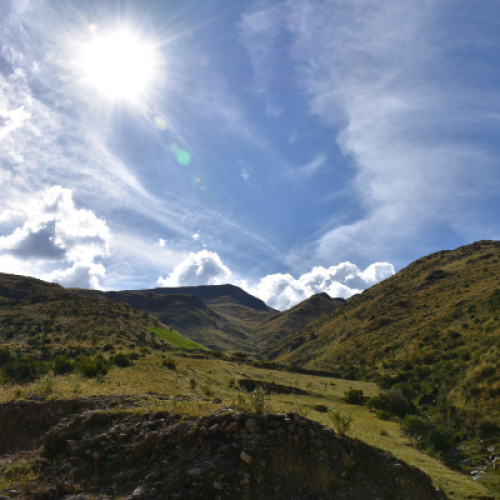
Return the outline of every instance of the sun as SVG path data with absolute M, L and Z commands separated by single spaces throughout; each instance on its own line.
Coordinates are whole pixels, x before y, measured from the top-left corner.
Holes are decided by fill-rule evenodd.
M 97 36 L 84 47 L 82 58 L 82 67 L 85 81 L 110 100 L 135 100 L 144 96 L 147 92 L 154 78 L 156 68 L 158 64 L 158 58 L 154 46 L 143 41 L 132 33 L 128 31 L 118 31 L 106 36 Z

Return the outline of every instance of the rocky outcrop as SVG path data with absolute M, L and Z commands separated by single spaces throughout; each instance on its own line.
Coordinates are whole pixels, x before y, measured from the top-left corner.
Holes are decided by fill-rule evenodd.
M 123 496 L 129 499 L 155 498 L 192 499 L 242 498 L 279 499 L 301 498 L 308 499 L 328 498 L 359 499 L 404 499 L 427 500 L 445 498 L 433 485 L 425 474 L 364 443 L 336 435 L 319 424 L 296 415 L 275 415 L 257 416 L 230 411 L 193 420 L 165 413 L 134 417 L 126 412 L 117 413 L 93 412 L 76 417 L 55 427 L 46 434 L 43 456 L 50 461 L 42 470 L 46 481 L 55 485 L 52 494 L 57 496 L 57 491 L 98 493 L 109 496 Z
M 130 411 L 125 405 L 113 409 L 84 411 L 80 414 L 64 418 L 44 434 L 42 448 L 30 457 L 37 462 L 38 478 L 29 481 L 16 494 L 16 498 L 55 499 L 125 498 L 131 500 L 156 498 L 187 499 L 312 499 L 421 500 L 446 499 L 445 495 L 433 486 L 429 477 L 420 471 L 397 460 L 391 455 L 356 440 L 337 435 L 320 424 L 295 414 L 285 414 L 256 416 L 227 408 L 220 409 L 210 415 L 195 419 L 163 412 L 140 414 Z M 54 414 L 53 403 L 38 403 L 36 410 L 40 416 L 44 407 Z M 91 403 L 96 407 L 97 398 Z

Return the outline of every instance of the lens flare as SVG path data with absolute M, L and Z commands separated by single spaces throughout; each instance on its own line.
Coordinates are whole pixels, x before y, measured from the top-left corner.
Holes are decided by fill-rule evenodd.
M 190 155 L 187 151 L 180 149 L 176 152 L 176 158 L 179 164 L 184 165 L 182 166 L 187 166 L 191 164 L 191 157 Z
M 167 123 L 165 119 L 159 115 L 156 115 L 153 119 L 154 122 L 156 127 L 160 130 L 166 130 L 167 127 Z

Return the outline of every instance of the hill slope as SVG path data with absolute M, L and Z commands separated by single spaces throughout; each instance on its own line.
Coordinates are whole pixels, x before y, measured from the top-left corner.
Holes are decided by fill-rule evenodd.
M 107 298 L 126 303 L 147 311 L 162 322 L 188 338 L 212 349 L 236 349 L 250 352 L 255 350 L 253 342 L 249 337 L 248 332 L 207 305 L 195 295 L 148 293 L 144 291 L 134 292 L 128 291 L 126 292 L 100 292 Z
M 462 406 L 479 408 L 482 414 L 500 414 L 500 374 L 496 368 L 499 360 L 500 334 L 500 241 L 481 241 L 452 251 L 442 251 L 417 260 L 394 276 L 354 297 L 343 306 L 293 335 L 271 345 L 264 352 L 268 358 L 315 368 L 336 370 L 352 378 L 378 378 L 384 386 L 395 385 L 413 397 L 430 393 L 442 402 L 454 402 Z
M 94 295 L 85 296 L 63 287 L 32 278 L 0 273 L 0 346 L 13 354 L 28 354 L 41 357 L 60 352 L 75 350 L 100 350 L 107 344 L 111 347 L 118 348 L 122 347 L 133 348 L 137 343 L 147 346 L 160 346 L 165 343 L 146 328 L 161 326 L 160 322 L 145 311 Z
M 340 307 L 345 303 L 345 299 L 337 298 L 332 299 L 325 293 L 321 293 L 312 296 L 288 310 L 276 315 L 262 323 L 258 328 L 255 340 L 262 345 L 266 345 L 272 342 L 288 336 L 292 334 L 328 313 Z
M 250 334 L 254 332 L 255 328 L 263 322 L 278 313 L 280 312 L 268 306 L 261 300 L 249 294 L 240 288 L 230 284 L 220 285 L 190 286 L 171 288 L 158 288 L 139 291 L 139 293 L 166 295 L 179 294 L 194 296 L 202 301 L 211 308 L 219 313 L 224 315 L 233 323 L 246 330 Z

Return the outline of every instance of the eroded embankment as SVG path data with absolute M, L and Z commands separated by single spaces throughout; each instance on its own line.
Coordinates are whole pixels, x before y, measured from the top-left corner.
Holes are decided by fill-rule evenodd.
M 131 499 L 155 498 L 188 499 L 304 499 L 429 500 L 446 498 L 424 473 L 397 460 L 392 456 L 358 441 L 339 436 L 317 423 L 296 415 L 278 415 L 256 416 L 225 409 L 203 418 L 193 419 L 164 412 L 137 414 L 124 410 L 87 411 L 64 419 L 45 433 L 38 460 L 38 478 L 27 483 L 17 493 L 17 498 L 71 498 L 75 499 L 124 497 Z M 40 403 L 34 412 L 42 415 L 44 408 L 54 414 L 54 403 Z M 0 421 L 5 409 L 5 405 L 0 411 Z M 25 410 L 34 408 L 19 404 Z M 97 400 L 92 400 L 93 409 Z

